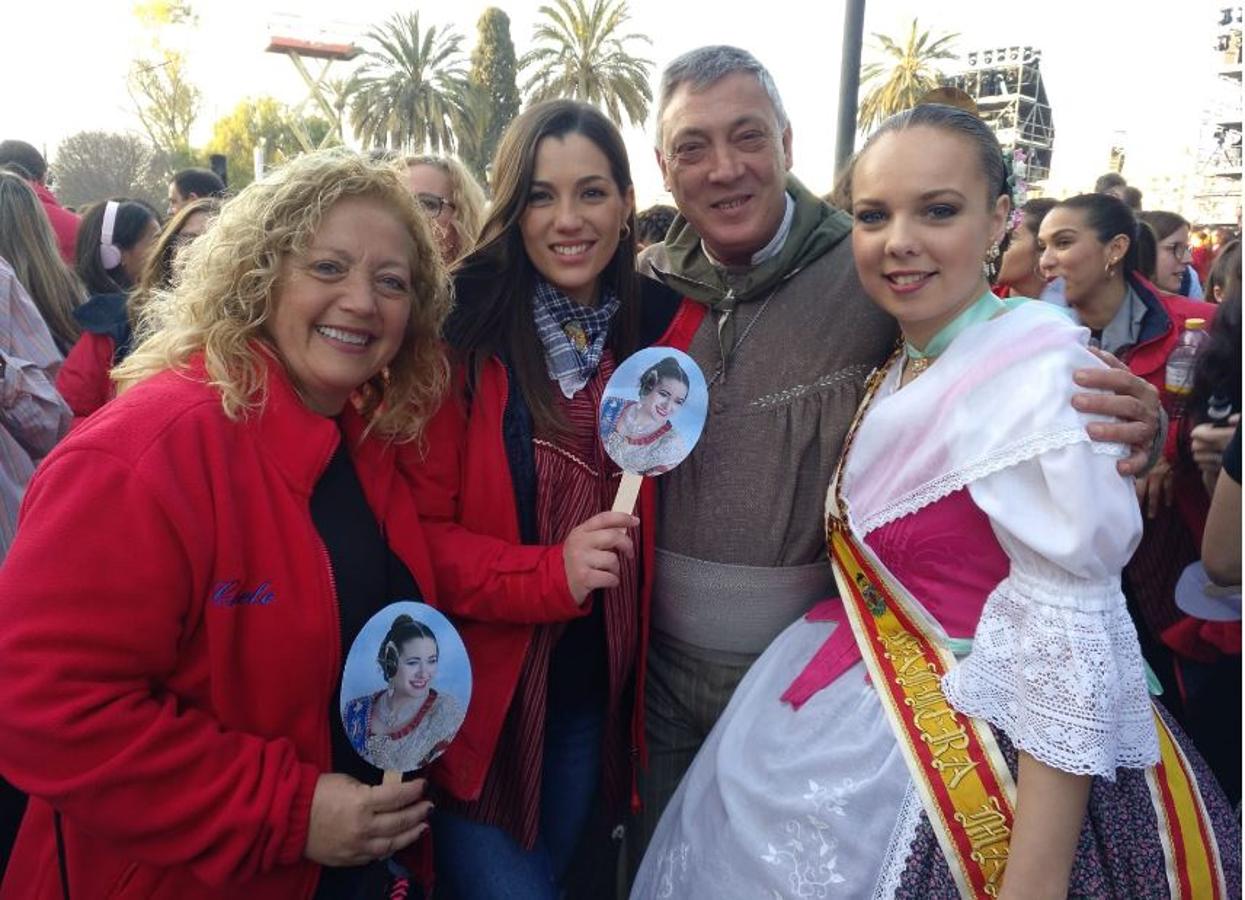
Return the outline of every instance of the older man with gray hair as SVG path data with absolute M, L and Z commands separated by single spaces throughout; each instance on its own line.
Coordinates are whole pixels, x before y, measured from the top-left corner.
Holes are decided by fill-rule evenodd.
M 640 268 L 709 309 L 688 350 L 710 381 L 709 417 L 702 437 L 687 461 L 661 479 L 650 640 L 644 680 L 647 760 L 642 760 L 640 832 L 631 847 L 637 863 L 665 805 L 750 664 L 779 632 L 835 588 L 824 546 L 822 510 L 827 486 L 869 371 L 883 360 L 897 339 L 896 324 L 867 298 L 856 275 L 850 243 L 851 216 L 822 202 L 792 175 L 792 129 L 772 77 L 751 54 L 735 47 L 710 45 L 680 56 L 662 73 L 657 118 L 657 161 L 680 212 L 663 242 L 644 251 Z M 1156 431 L 1158 401 L 1154 390 L 1125 372 L 1109 371 L 1092 384 L 1125 395 L 1098 397 L 1096 410 L 1138 421 L 1116 427 L 1108 438 L 1149 447 Z M 1144 450 L 1133 462 L 1144 466 Z

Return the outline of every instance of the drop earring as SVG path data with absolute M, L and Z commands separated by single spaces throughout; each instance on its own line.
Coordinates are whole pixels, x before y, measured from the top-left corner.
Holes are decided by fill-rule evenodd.
M 983 276 L 987 282 L 991 282 L 994 277 L 994 263 L 998 258 L 1000 254 L 1000 246 L 998 241 L 994 241 L 987 251 L 982 266 Z

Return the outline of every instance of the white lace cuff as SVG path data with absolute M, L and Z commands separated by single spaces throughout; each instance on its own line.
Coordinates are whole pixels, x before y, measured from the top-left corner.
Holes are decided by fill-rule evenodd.
M 1103 776 L 1113 781 L 1117 767 L 1140 768 L 1157 763 L 1160 754 L 1138 641 L 1117 580 L 1090 580 L 1071 577 L 1039 578 L 1014 572 L 987 599 L 974 639 L 972 652 L 942 680 L 949 703 L 960 712 L 989 721 L 1008 735 L 1014 745 L 1049 766 L 1075 774 Z

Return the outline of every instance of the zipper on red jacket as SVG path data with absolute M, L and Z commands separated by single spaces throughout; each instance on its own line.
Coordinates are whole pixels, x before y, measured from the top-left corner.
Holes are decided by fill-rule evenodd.
M 337 650 L 333 659 L 333 665 L 329 667 L 327 685 L 330 705 L 339 699 L 333 696 L 333 687 L 343 662 L 343 649 L 341 645 L 341 617 L 333 567 L 326 545 L 316 526 L 310 505 L 311 497 L 310 492 L 307 497 L 307 517 L 327 575 L 332 616 L 332 641 Z M 333 723 L 331 715 L 326 715 L 325 742 L 322 746 L 325 751 L 326 771 L 332 771 L 332 733 Z M 339 444 L 335 443 L 319 466 L 316 482 L 322 477 L 330 464 Z M 338 440 L 345 441 L 344 434 Z
M 334 664 L 329 669 L 328 691 L 330 705 L 337 700 L 333 696 L 333 685 L 336 679 L 336 673 L 341 664 L 341 621 L 334 574 L 327 548 L 312 521 L 312 527 L 328 579 L 333 625 L 333 641 L 337 648 Z M 326 762 L 324 772 L 332 772 L 332 737 L 331 733 L 333 726 L 332 715 L 326 717 L 326 727 L 323 732 L 325 740 L 322 745 Z M 313 896 L 319 881 L 321 867 L 317 864 L 311 868 L 316 875 L 309 885 L 307 897 Z M 310 519 L 310 507 L 307 513 Z M 321 703 L 322 713 L 325 707 Z

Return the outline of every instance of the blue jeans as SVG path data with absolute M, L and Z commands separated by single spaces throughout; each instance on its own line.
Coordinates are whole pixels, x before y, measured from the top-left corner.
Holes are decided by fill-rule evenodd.
M 579 836 L 588 822 L 600 780 L 604 711 L 599 708 L 569 711 L 551 709 L 546 722 L 540 798 L 540 826 L 535 848 L 527 851 L 504 830 L 445 811 L 436 811 L 432 822 L 436 862 L 436 894 L 439 900 L 557 900 L 560 882 L 568 870 Z

